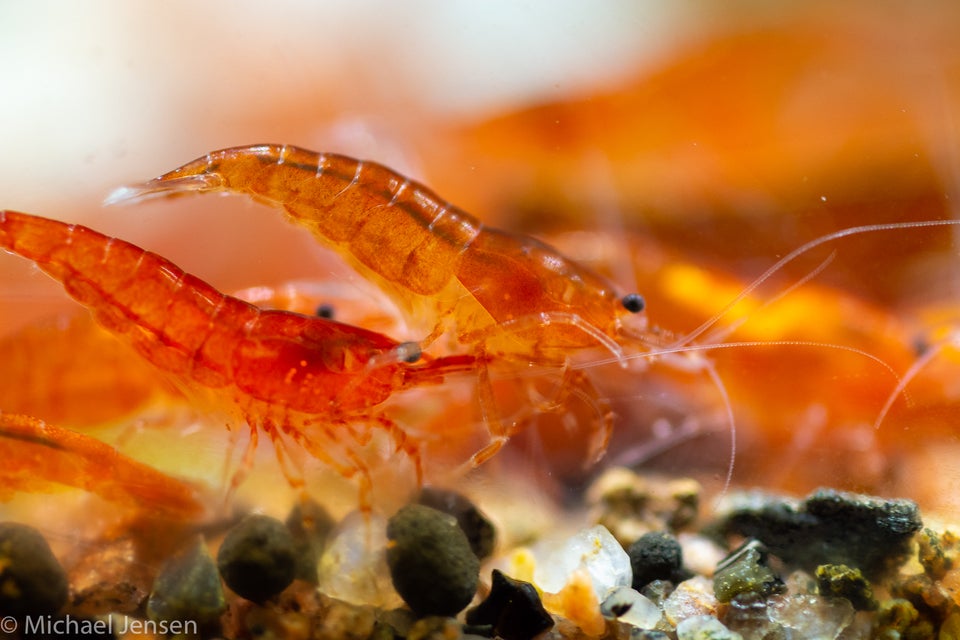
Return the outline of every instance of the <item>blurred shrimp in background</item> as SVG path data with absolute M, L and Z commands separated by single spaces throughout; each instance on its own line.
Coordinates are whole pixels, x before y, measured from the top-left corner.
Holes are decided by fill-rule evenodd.
M 344 2 L 259 4 L 174 2 L 154 7 L 105 2 L 79 7 L 64 3 L 1 7 L 0 137 L 6 149 L 0 179 L 1 206 L 77 222 L 148 247 L 227 291 L 297 279 L 347 282 L 379 305 L 378 295 L 294 227 L 240 199 L 189 199 L 118 209 L 101 207 L 112 187 L 154 176 L 214 148 L 274 141 L 375 160 L 417 179 L 487 223 L 541 237 L 647 297 L 650 323 L 680 340 L 730 301 L 746 284 L 791 250 L 820 235 L 860 224 L 953 218 L 960 175 L 957 122 L 960 111 L 960 47 L 954 35 L 960 11 L 945 0 L 911 8 L 863 3 L 705 3 L 690 5 L 628 2 L 605 4 L 603 11 L 577 3 Z M 947 509 L 958 449 L 949 417 L 956 414 L 958 392 L 944 382 L 956 373 L 948 348 L 907 386 L 877 431 L 873 423 L 898 382 L 892 372 L 863 356 L 827 347 L 773 345 L 708 351 L 695 356 L 713 362 L 730 395 L 740 438 L 734 483 L 803 491 L 819 485 L 896 494 Z M 882 359 L 900 375 L 944 324 L 925 321 L 934 311 L 949 319 L 959 291 L 954 227 L 862 234 L 835 242 L 788 265 L 747 298 L 753 309 L 740 327 L 715 335 L 715 341 L 806 341 L 849 346 Z M 679 474 L 705 469 L 721 479 L 731 452 L 720 392 L 703 373 L 627 372 L 608 366 L 589 370 L 617 413 L 618 450 L 640 450 L 663 424 L 678 434 L 692 421 L 694 441 L 676 443 L 660 467 Z M 5 335 L 72 304 L 34 268 L 0 255 L 0 330 Z M 514 449 L 565 461 L 579 446 L 556 416 L 545 416 Z M 826 260 L 832 249 L 837 253 L 811 283 L 789 290 Z M 556 473 L 574 475 L 575 462 L 559 462 Z

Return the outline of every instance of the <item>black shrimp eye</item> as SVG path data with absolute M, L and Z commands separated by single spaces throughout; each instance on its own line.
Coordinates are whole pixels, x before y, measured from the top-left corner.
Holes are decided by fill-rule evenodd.
M 637 313 L 641 311 L 645 308 L 645 301 L 643 297 L 635 292 L 624 296 L 621 301 L 624 308 L 631 313 Z
M 333 319 L 335 311 L 333 305 L 326 303 L 322 303 L 316 308 L 315 313 L 317 317 L 328 319 Z

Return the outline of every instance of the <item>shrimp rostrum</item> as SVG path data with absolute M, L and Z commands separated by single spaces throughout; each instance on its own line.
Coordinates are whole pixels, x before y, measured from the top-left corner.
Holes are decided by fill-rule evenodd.
M 362 506 L 369 506 L 370 473 L 357 450 L 369 441 L 372 429 L 383 429 L 397 450 L 409 455 L 420 479 L 421 469 L 417 443 L 378 408 L 397 391 L 440 381 L 444 375 L 472 369 L 474 358 L 465 355 L 434 359 L 421 354 L 417 344 L 396 342 L 387 336 L 327 319 L 280 310 L 266 310 L 223 293 L 160 256 L 123 241 L 80 226 L 11 211 L 0 211 L 0 247 L 30 260 L 63 284 L 68 294 L 90 309 L 100 324 L 127 343 L 192 397 L 247 421 L 252 433 L 244 464 L 249 465 L 259 430 L 270 436 L 287 477 L 295 486 L 303 483 L 301 471 L 285 449 L 291 442 L 347 477 L 359 477 Z
M 216 151 L 139 186 L 119 188 L 110 198 L 110 203 L 191 192 L 240 192 L 285 210 L 293 222 L 309 229 L 321 243 L 333 249 L 364 277 L 381 287 L 425 334 L 424 348 L 452 328 L 458 342 L 479 359 L 480 398 L 494 441 L 473 459 L 478 464 L 494 453 L 506 439 L 508 429 L 498 423 L 490 394 L 486 362 L 502 360 L 565 368 L 567 382 L 589 398 L 597 399 L 589 380 L 567 368 L 572 351 L 603 348 L 625 363 L 621 340 L 629 331 L 622 319 L 643 310 L 644 300 L 638 294 L 618 295 L 610 282 L 533 238 L 487 227 L 474 217 L 442 199 L 425 187 L 379 164 L 282 145 L 261 145 Z

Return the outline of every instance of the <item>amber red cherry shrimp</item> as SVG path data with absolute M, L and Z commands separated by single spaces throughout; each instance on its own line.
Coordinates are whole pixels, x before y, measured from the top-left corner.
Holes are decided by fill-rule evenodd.
M 417 443 L 377 407 L 398 391 L 443 380 L 443 376 L 473 369 L 476 360 L 470 355 L 431 359 L 421 354 L 416 344 L 399 343 L 381 334 L 326 319 L 278 310 L 266 310 L 224 294 L 160 256 L 123 241 L 80 226 L 11 211 L 0 211 L 0 247 L 31 260 L 62 284 L 71 296 L 90 309 L 100 324 L 132 346 L 144 358 L 185 389 L 190 396 L 241 417 L 251 427 L 251 445 L 245 459 L 250 461 L 259 429 L 272 439 L 287 476 L 295 485 L 303 480 L 285 457 L 284 442 L 287 438 L 348 478 L 359 474 L 362 506 L 369 507 L 370 473 L 355 449 L 369 441 L 371 429 L 384 429 L 399 450 L 410 456 L 420 477 L 421 471 Z
M 240 192 L 285 210 L 294 222 L 309 229 L 321 243 L 332 248 L 365 277 L 374 282 L 436 338 L 451 321 L 461 342 L 480 347 L 487 353 L 541 363 L 564 364 L 571 349 L 602 346 L 619 356 L 623 352 L 617 342 L 623 317 L 643 310 L 643 299 L 634 294 L 619 298 L 610 282 L 535 239 L 492 228 L 433 193 L 430 189 L 374 162 L 361 161 L 335 154 L 317 153 L 292 146 L 266 144 L 215 151 L 140 186 L 123 188 L 110 197 L 113 202 L 189 192 Z

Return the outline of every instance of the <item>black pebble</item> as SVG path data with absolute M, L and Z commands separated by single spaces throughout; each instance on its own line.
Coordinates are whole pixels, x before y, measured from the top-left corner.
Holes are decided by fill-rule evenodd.
M 435 615 L 452 617 L 468 605 L 477 589 L 479 571 L 479 560 L 473 552 L 465 535 L 452 516 L 423 505 L 412 504 L 400 509 L 387 523 L 387 560 L 395 590 L 418 616 Z
M 31 527 L 19 523 L 5 522 L 0 524 L 0 614 L 16 616 L 54 614 L 62 608 L 68 598 L 68 585 L 66 573 L 39 532 Z
M 869 580 L 879 579 L 902 563 L 910 552 L 913 535 L 923 526 L 916 503 L 906 500 L 890 500 L 824 489 L 820 489 L 798 505 L 787 499 L 770 496 L 760 505 L 735 509 L 723 519 L 722 528 L 725 533 L 760 539 L 773 554 L 789 564 L 812 572 L 821 564 L 843 564 L 861 569 Z
M 285 524 L 276 519 L 261 515 L 254 515 L 246 518 L 229 532 L 221 544 L 217 557 L 217 564 L 222 578 L 235 593 L 249 600 L 260 603 L 284 590 L 293 581 L 296 571 L 296 548 L 292 537 Z
M 554 624 L 552 617 L 547 613 L 535 588 L 529 583 L 510 578 L 497 570 L 493 570 L 491 591 L 487 598 L 477 606 L 467 612 L 466 621 L 469 625 L 482 626 L 491 626 L 496 636 L 508 640 L 527 640 L 551 628 Z
M 166 561 L 155 579 L 147 604 L 147 614 L 150 619 L 163 621 L 186 620 L 196 621 L 202 626 L 214 625 L 226 608 L 223 589 L 216 566 L 200 535 L 185 550 Z
M 471 501 L 461 494 L 452 491 L 427 487 L 423 489 L 417 499 L 418 503 L 438 510 L 453 516 L 467 537 L 470 545 L 477 557 L 481 560 L 491 555 L 495 546 L 495 530 L 492 523 L 485 516 Z
M 650 532 L 637 539 L 627 550 L 633 573 L 632 587 L 638 591 L 654 580 L 666 580 L 678 583 L 690 577 L 689 573 L 684 571 L 682 567 L 682 550 L 678 541 L 670 534 L 663 532 Z

